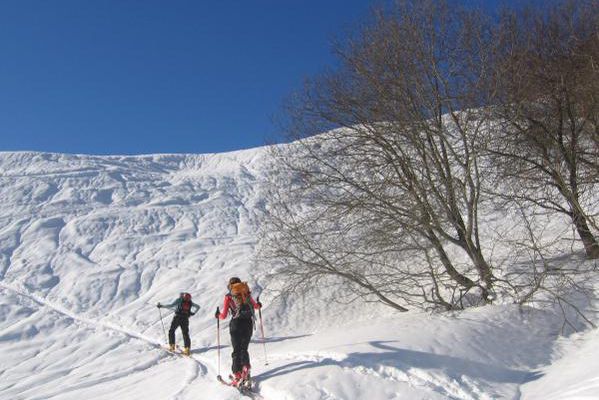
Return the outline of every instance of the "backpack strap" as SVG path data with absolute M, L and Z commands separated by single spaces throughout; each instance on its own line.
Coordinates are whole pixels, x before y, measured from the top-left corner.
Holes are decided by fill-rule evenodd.
M 235 302 L 232 295 L 230 291 L 225 295 L 226 300 L 228 297 L 228 306 L 229 310 L 228 310 L 231 314 L 232 317 L 234 317 L 236 313 L 235 304 Z

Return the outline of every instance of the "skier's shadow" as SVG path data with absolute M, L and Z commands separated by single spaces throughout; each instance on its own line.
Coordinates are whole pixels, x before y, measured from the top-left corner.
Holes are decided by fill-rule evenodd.
M 262 380 L 284 375 L 301 370 L 326 366 L 336 366 L 342 368 L 350 368 L 363 367 L 376 369 L 382 366 L 397 368 L 408 374 L 410 369 L 414 368 L 426 370 L 443 370 L 448 375 L 459 380 L 463 376 L 485 380 L 489 382 L 523 384 L 540 378 L 544 374 L 536 372 L 516 370 L 497 365 L 487 364 L 456 357 L 400 348 L 387 345 L 393 341 L 372 341 L 368 343 L 378 349 L 387 350 L 383 352 L 361 352 L 349 353 L 345 359 L 339 360 L 328 358 L 318 361 L 296 361 L 270 370 L 256 376 L 257 379 Z
M 265 340 L 266 343 L 272 343 L 295 339 L 304 337 L 312 335 L 310 334 L 305 334 L 303 335 L 290 336 L 282 337 L 272 337 Z M 209 347 L 204 347 L 196 349 L 191 349 L 191 354 L 200 354 L 208 352 L 213 350 L 217 350 L 219 346 L 207 346 Z M 263 343 L 262 339 L 254 339 L 250 342 L 254 344 L 259 344 Z M 220 348 L 221 350 L 226 349 L 230 347 L 229 345 L 221 345 Z
M 192 349 L 191 352 L 191 354 L 199 354 L 214 350 L 218 349 L 218 346 L 211 346 L 207 347 L 204 347 L 196 349 Z M 220 348 L 221 350 L 230 347 L 229 345 L 221 345 Z
M 265 339 L 264 342 L 269 343 L 272 343 L 285 341 L 290 340 L 311 336 L 313 334 L 305 334 L 301 335 L 292 336 L 276 337 L 270 337 Z M 260 338 L 255 338 L 257 339 L 252 339 L 252 343 L 258 344 L 263 343 L 263 340 Z

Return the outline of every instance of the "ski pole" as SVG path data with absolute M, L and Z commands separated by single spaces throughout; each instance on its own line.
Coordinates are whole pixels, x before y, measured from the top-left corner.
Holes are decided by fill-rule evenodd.
M 161 312 L 160 307 L 158 307 L 159 315 L 160 313 L 160 318 L 163 330 L 163 334 L 164 332 L 166 342 L 168 343 L 168 338 L 166 334 L 165 326 L 164 325 L 162 316 Z
M 220 318 L 221 317 L 217 318 L 217 343 L 218 371 L 218 376 L 220 376 L 221 368 L 221 352 L 220 331 Z M 220 314 L 220 309 L 221 308 L 217 307 L 217 313 Z
M 261 310 L 261 306 L 258 310 L 260 322 L 261 331 L 264 353 L 265 365 L 268 365 L 267 357 L 266 346 L 264 330 L 262 315 Z M 259 295 L 257 298 L 257 302 L 259 303 Z

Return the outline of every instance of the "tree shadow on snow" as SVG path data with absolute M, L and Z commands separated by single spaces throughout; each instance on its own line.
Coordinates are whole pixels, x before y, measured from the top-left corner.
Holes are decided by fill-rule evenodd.
M 543 375 L 542 373 L 512 369 L 501 366 L 478 362 L 456 357 L 394 347 L 389 345 L 393 341 L 371 341 L 370 344 L 377 349 L 386 350 L 382 352 L 361 352 L 349 353 L 344 360 L 335 360 L 328 358 L 318 361 L 297 361 L 269 370 L 255 377 L 262 380 L 288 374 L 297 371 L 325 366 L 336 366 L 342 368 L 351 368 L 362 367 L 376 369 L 380 367 L 392 367 L 407 373 L 413 368 L 424 370 L 442 370 L 448 376 L 460 381 L 462 376 L 484 380 L 489 382 L 521 384 L 538 379 Z

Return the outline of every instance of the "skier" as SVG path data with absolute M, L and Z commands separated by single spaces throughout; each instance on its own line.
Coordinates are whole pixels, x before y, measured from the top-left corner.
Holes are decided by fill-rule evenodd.
M 252 297 L 248 286 L 246 282 L 242 282 L 238 277 L 231 277 L 227 286 L 229 292 L 225 295 L 223 308 L 223 312 L 216 311 L 215 317 L 224 320 L 231 311 L 231 320 L 229 325 L 232 345 L 233 349 L 232 356 L 232 380 L 231 384 L 235 386 L 250 385 L 250 370 L 251 368 L 248 348 L 252 334 L 254 318 L 254 309 L 258 309 L 262 307 L 261 303 L 255 301 Z
M 156 304 L 158 308 L 166 308 L 173 309 L 175 312 L 169 331 L 169 350 L 174 353 L 175 349 L 175 331 L 180 325 L 183 336 L 184 342 L 183 355 L 190 355 L 190 349 L 191 343 L 189 333 L 189 317 L 194 315 L 200 308 L 200 306 L 192 302 L 190 293 L 181 292 L 179 297 L 172 303 L 168 305 L 164 305 L 160 303 Z

